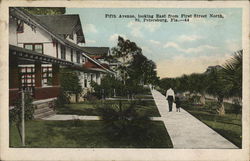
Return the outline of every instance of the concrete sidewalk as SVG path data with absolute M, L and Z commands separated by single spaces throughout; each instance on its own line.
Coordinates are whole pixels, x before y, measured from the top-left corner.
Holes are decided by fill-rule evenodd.
M 88 116 L 72 115 L 61 115 L 57 114 L 52 116 L 50 116 L 42 119 L 45 120 L 78 120 L 76 119 L 83 120 L 99 120 L 101 119 L 97 116 Z
M 189 148 L 194 149 L 213 149 L 222 148 L 226 149 L 239 148 L 233 144 L 209 127 L 197 119 L 187 112 L 181 108 L 181 112 L 176 112 L 175 104 L 172 112 L 168 112 L 168 107 L 166 98 L 159 92 L 155 90 L 151 90 L 152 94 L 154 98 L 156 104 L 161 115 L 161 117 L 151 118 L 154 120 L 159 120 L 163 121 L 173 143 L 174 148 L 179 149 L 185 149 Z

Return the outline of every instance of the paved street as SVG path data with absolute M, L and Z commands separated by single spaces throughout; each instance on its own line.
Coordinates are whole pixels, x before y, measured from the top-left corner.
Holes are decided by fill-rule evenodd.
M 168 112 L 168 107 L 166 98 L 159 92 L 153 89 L 152 94 L 153 96 L 156 104 L 161 115 L 161 117 L 156 118 L 158 117 L 153 118 L 153 120 L 162 120 L 164 123 L 170 136 L 173 143 L 174 148 L 179 149 L 193 148 L 198 149 L 223 148 L 237 148 L 236 146 L 223 137 L 203 123 L 181 108 L 181 112 L 176 112 L 176 110 L 175 105 L 172 112 Z

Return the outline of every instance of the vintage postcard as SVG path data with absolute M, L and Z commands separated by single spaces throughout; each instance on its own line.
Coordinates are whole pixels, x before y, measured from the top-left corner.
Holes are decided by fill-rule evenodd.
M 1 88 L 0 92 L 1 106 L 1 160 L 249 160 L 249 66 L 250 62 L 249 49 L 249 2 L 193 2 L 101 1 L 97 2 L 93 1 L 1 1 L 1 58 L 0 62 L 1 76 Z

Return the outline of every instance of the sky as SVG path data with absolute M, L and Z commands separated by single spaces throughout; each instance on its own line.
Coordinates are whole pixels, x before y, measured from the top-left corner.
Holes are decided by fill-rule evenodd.
M 242 10 L 239 8 L 66 8 L 66 14 L 79 14 L 81 21 L 86 42 L 84 46 L 106 46 L 111 48 L 116 46 L 118 35 L 119 35 L 136 43 L 142 50 L 143 54 L 156 63 L 157 67 L 157 73 L 160 78 L 169 77 L 177 77 L 184 74 L 199 73 L 205 72 L 206 68 L 209 66 L 224 64 L 226 60 L 230 59 L 235 51 L 242 49 L 242 44 L 241 40 L 242 34 Z M 153 15 L 155 19 L 156 14 L 162 15 L 166 15 L 168 22 L 143 22 L 143 18 L 140 18 L 140 22 L 135 21 L 135 18 L 117 18 L 121 15 L 134 15 L 138 19 L 138 14 L 143 15 Z M 184 20 L 184 18 L 180 18 L 181 14 L 192 15 L 189 21 L 171 22 L 170 21 L 169 15 L 178 15 L 177 20 Z M 194 14 L 199 15 L 207 15 L 207 18 L 194 18 Z M 210 17 L 210 14 L 221 14 L 223 18 Z M 116 15 L 116 18 L 107 17 L 106 14 L 111 15 Z

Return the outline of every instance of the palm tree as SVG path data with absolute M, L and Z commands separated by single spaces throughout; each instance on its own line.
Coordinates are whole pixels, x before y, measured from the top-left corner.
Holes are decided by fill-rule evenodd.
M 226 87 L 228 91 L 228 95 L 231 97 L 237 97 L 242 98 L 242 57 L 243 51 L 241 50 L 236 52 L 235 51 L 233 58 L 228 61 L 222 67 L 222 73 L 223 77 L 222 77 L 226 83 Z
M 226 114 L 225 113 L 225 111 L 223 102 L 224 98 L 228 98 L 236 96 L 237 97 L 242 98 L 242 50 L 235 52 L 233 58 L 232 58 L 223 65 L 221 69 L 212 69 L 208 74 L 209 81 L 209 85 L 207 91 L 208 93 L 217 97 L 218 103 L 218 111 L 220 115 Z
M 206 103 L 205 98 L 206 90 L 208 86 L 208 79 L 206 74 L 193 74 L 189 76 L 193 77 L 193 81 L 191 85 L 191 87 L 196 94 L 200 94 L 200 98 L 199 102 L 203 105 L 205 105 L 205 101 Z
M 222 77 L 221 70 L 216 68 L 214 68 L 208 73 L 207 74 L 209 83 L 208 87 L 206 91 L 207 93 L 216 97 L 217 97 L 218 108 L 217 111 L 220 114 L 218 115 L 223 115 L 225 114 L 225 110 L 223 101 L 227 93 L 226 87 L 226 83 Z

